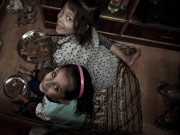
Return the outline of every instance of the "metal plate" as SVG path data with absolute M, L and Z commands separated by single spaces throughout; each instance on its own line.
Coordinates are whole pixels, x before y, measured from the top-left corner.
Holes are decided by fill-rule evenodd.
M 26 61 L 28 62 L 35 63 L 35 64 L 43 61 L 48 57 L 51 51 L 52 41 L 49 36 L 44 33 L 40 31 L 35 30 L 31 30 L 23 35 L 20 40 L 18 44 L 18 52 L 20 56 L 21 57 Z
M 25 95 L 27 91 L 27 82 L 25 78 L 19 75 L 11 75 L 13 76 L 9 76 L 4 82 L 3 87 L 3 91 L 6 96 L 10 98 L 14 98 L 16 95 L 20 94 Z

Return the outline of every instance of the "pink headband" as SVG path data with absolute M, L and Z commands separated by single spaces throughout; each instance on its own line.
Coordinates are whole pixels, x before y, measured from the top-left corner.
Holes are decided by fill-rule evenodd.
M 80 91 L 78 98 L 79 98 L 83 95 L 84 89 L 84 76 L 82 68 L 80 65 L 77 65 L 79 69 L 81 82 Z

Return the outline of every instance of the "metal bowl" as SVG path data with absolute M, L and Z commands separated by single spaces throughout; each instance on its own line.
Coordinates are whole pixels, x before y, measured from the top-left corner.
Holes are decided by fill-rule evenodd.
M 3 84 L 3 91 L 6 96 L 10 98 L 14 98 L 15 96 L 19 94 L 24 95 L 27 93 L 27 80 L 23 77 L 19 75 L 14 75 L 10 76 L 6 79 L 5 80 Z
M 36 64 L 37 63 L 44 61 L 49 55 L 51 53 L 51 49 L 52 45 L 51 46 L 52 41 L 50 37 L 47 34 L 40 31 L 35 30 L 31 30 L 23 35 L 20 40 L 17 47 L 20 57 L 24 59 L 25 61 Z

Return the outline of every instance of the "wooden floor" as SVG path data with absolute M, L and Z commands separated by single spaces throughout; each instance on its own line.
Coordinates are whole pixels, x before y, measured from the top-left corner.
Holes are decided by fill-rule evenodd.
M 136 74 L 140 82 L 140 84 L 142 95 L 142 102 L 141 100 L 142 105 L 143 119 L 143 123 L 144 135 L 178 135 L 177 131 L 173 132 L 167 132 L 160 130 L 153 125 L 154 120 L 166 110 L 168 109 L 163 103 L 161 96 L 157 93 L 156 89 L 158 86 L 160 81 L 165 81 L 171 84 L 180 83 L 179 77 L 178 77 L 180 73 L 180 52 L 178 52 L 162 49 L 148 47 L 136 45 L 137 46 L 141 48 L 141 52 L 142 52 L 141 56 L 132 68 Z
M 141 103 L 142 101 L 143 123 L 143 127 L 144 135 L 178 135 L 177 131 L 171 131 L 169 132 L 160 130 L 153 125 L 153 121 L 168 108 L 164 105 L 160 95 L 155 91 L 160 81 L 166 81 L 173 84 L 179 82 L 180 82 L 178 76 L 180 73 L 180 52 L 173 51 L 164 49 L 154 48 L 141 45 L 135 45 L 141 49 L 141 56 L 132 67 L 139 80 L 142 93 L 142 98 Z M 12 46 L 9 48 L 16 48 L 19 39 L 23 34 L 29 30 L 35 29 L 39 29 L 43 30 L 44 28 L 40 14 L 38 10 L 36 23 L 32 24 L 28 24 L 24 26 L 20 27 L 16 27 L 16 18 L 15 14 L 8 13 L 4 16 L 0 16 L 0 38 L 3 42 L 3 46 L 0 51 L 0 64 L 1 62 L 0 70 L 1 76 L 5 77 L 8 75 L 13 74 L 17 72 L 17 66 L 21 64 L 24 64 L 23 60 L 18 59 L 16 63 L 11 63 L 10 58 L 14 59 L 18 57 L 17 52 L 9 50 L 7 50 L 7 46 Z M 11 127 L 10 123 L 7 127 L 3 122 L 0 122 L 0 132 L 6 135 L 17 135 L 21 132 L 13 124 Z M 4 67 L 5 64 L 6 66 L 8 61 L 10 66 L 16 67 L 11 73 L 5 73 L 7 67 L 8 66 Z M 1 88 L 3 80 L 0 80 Z M 33 67 L 30 63 L 28 66 Z M 21 131 L 22 134 L 26 132 Z

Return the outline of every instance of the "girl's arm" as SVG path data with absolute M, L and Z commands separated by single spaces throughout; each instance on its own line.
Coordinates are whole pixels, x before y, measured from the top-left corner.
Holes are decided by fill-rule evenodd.
M 107 38 L 100 34 L 98 35 L 99 37 L 100 45 L 102 45 L 106 47 L 106 48 L 110 50 L 111 53 L 115 55 L 120 59 L 124 61 L 124 60 L 126 56 L 118 47 L 116 43 L 116 42 L 111 39 Z
M 100 34 L 98 34 L 100 45 L 101 45 L 105 46 L 109 51 L 112 46 L 114 42 L 115 43 L 114 41 L 108 38 L 107 38 Z
M 38 103 L 39 102 L 35 102 L 30 100 L 28 102 L 24 104 L 21 108 L 21 112 L 22 114 L 26 114 L 32 116 L 32 117 L 36 117 L 35 110 Z
M 129 66 L 132 66 L 133 65 L 135 60 L 141 55 L 140 49 L 136 49 L 138 50 L 134 53 L 135 54 L 129 55 L 124 54 L 122 50 L 119 49 L 116 42 L 99 34 L 99 37 L 100 45 L 106 46 L 105 47 L 110 50 L 110 52 L 116 56 L 124 62 Z
M 37 118 L 35 112 L 35 111 L 37 104 L 41 102 L 42 101 L 42 97 L 41 99 L 39 98 L 35 98 L 37 97 L 31 98 L 29 99 L 25 97 L 22 95 L 17 95 L 13 100 L 12 102 L 15 104 L 17 104 L 21 105 L 20 110 L 19 108 L 19 113 L 24 116 L 30 117 Z

